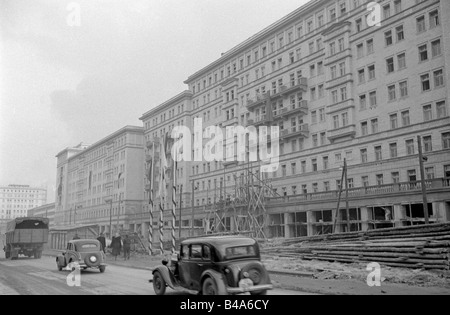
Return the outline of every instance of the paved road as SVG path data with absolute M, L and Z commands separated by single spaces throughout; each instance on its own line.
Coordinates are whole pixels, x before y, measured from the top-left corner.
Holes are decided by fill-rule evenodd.
M 67 283 L 67 277 L 71 273 L 68 271 L 57 272 L 55 259 L 51 257 L 44 257 L 39 260 L 22 258 L 13 261 L 4 259 L 4 253 L 0 252 L 0 295 L 105 295 L 155 295 L 152 286 L 147 280 L 152 276 L 148 271 L 117 266 L 108 266 L 105 273 L 101 274 L 96 270 L 81 271 L 81 287 L 70 287 Z M 301 295 L 308 294 L 296 291 L 280 290 L 271 290 L 270 295 Z M 188 295 L 188 292 L 178 292 L 168 289 L 167 295 Z

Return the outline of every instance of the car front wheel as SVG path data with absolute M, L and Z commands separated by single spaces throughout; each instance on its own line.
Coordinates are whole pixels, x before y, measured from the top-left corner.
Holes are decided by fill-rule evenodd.
M 212 278 L 206 278 L 203 283 L 202 290 L 202 294 L 205 295 L 218 295 L 218 290 L 217 286 L 215 282 Z
M 153 276 L 153 287 L 156 294 L 157 295 L 164 295 L 166 290 L 166 283 L 164 279 L 159 271 L 156 271 Z

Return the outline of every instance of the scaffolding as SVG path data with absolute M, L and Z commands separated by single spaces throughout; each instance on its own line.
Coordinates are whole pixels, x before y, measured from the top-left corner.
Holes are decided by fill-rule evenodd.
M 234 186 L 234 191 L 227 190 L 226 185 L 221 185 L 220 189 L 219 200 L 213 204 L 207 206 L 206 210 L 205 225 L 206 234 L 218 234 L 222 235 L 231 234 L 238 234 L 245 235 L 259 239 L 267 239 L 266 230 L 268 217 L 266 207 L 266 198 L 273 197 L 277 194 L 273 188 L 269 179 L 264 179 L 260 170 L 260 166 L 254 167 L 247 162 L 246 170 L 238 176 L 238 172 L 233 172 Z

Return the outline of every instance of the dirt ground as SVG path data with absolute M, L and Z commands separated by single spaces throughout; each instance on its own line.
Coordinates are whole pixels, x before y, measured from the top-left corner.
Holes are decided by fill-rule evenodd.
M 363 263 L 347 264 L 318 261 L 308 261 L 292 258 L 286 258 L 274 256 L 264 255 L 263 259 L 267 268 L 273 270 L 303 272 L 312 273 L 314 278 L 320 280 L 353 280 L 360 281 L 365 283 L 370 271 L 366 271 L 367 264 Z M 442 271 L 433 271 L 396 268 L 386 266 L 382 266 L 381 273 L 383 283 L 400 284 L 422 287 L 435 287 L 450 288 L 450 272 Z

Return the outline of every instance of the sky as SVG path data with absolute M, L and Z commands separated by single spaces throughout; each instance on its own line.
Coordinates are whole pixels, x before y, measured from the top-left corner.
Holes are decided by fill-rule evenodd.
M 76 1 L 54 0 L 0 0 L 0 185 L 16 184 L 44 187 L 48 190 L 48 202 L 54 202 L 56 174 L 56 154 L 68 147 L 74 146 L 82 142 L 92 144 L 127 125 L 143 126 L 139 118 L 147 111 L 187 89 L 183 82 L 192 74 L 218 59 L 221 55 L 304 4 L 307 0 L 114 0 L 82 0 Z

